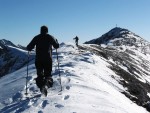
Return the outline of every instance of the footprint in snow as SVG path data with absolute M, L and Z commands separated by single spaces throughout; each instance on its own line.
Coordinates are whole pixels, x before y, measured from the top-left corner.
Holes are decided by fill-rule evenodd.
M 64 100 L 70 99 L 69 98 L 70 96 L 69 95 L 65 95 Z
M 44 100 L 41 104 L 41 107 L 44 108 L 45 108 L 48 103 L 49 105 L 48 100 Z
M 33 87 L 33 86 L 28 89 L 31 91 L 35 91 L 36 90 L 35 87 Z
M 41 111 L 41 110 L 37 112 L 39 113 L 44 113 Z
M 69 90 L 70 88 L 70 86 L 66 86 L 66 89 Z
M 55 105 L 55 107 L 60 108 L 64 107 L 64 106 L 60 104 L 56 104 L 58 105 Z

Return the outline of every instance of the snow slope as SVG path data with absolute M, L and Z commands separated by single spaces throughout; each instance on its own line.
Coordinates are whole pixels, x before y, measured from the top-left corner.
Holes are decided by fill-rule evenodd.
M 3 39 L 1 40 L 0 41 L 0 77 L 5 76 L 5 75 L 13 72 L 21 68 L 26 65 L 28 59 L 27 56 L 27 51 L 24 49 L 22 48 L 24 47 L 20 46 L 19 47 L 15 45 L 10 41 Z M 30 57 L 30 60 L 34 59 L 34 57 Z
M 55 82 L 54 87 L 48 90 L 48 97 L 38 97 L 32 98 L 31 94 L 34 95 L 39 94 L 39 89 L 36 87 L 34 78 L 36 78 L 36 70 L 34 64 L 30 63 L 29 67 L 28 90 L 30 99 L 25 99 L 25 87 L 26 67 L 21 68 L 21 69 L 1 78 L 0 81 L 0 113 L 21 113 L 19 112 L 26 113 L 148 113 L 144 108 L 137 105 L 130 100 L 124 95 L 120 92 L 126 90 L 122 85 L 117 82 L 116 77 L 119 81 L 120 77 L 113 72 L 110 68 L 108 68 L 110 64 L 102 57 L 96 55 L 88 51 L 81 51 L 76 48 L 73 44 L 69 43 L 62 43 L 60 48 L 58 49 L 59 57 L 60 69 L 62 84 L 63 91 L 59 92 L 60 88 L 58 70 L 58 64 L 55 50 L 53 50 L 53 78 Z M 115 78 L 113 80 L 112 74 Z

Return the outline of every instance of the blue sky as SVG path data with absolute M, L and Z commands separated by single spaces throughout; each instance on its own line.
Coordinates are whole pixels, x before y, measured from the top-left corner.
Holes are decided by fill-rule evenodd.
M 31 40 L 34 36 L 40 33 L 40 26 L 44 25 L 48 26 L 49 30 L 49 34 L 53 35 L 60 42 L 73 42 L 73 38 L 77 35 L 80 38 L 79 43 L 83 43 L 89 40 L 100 37 L 100 36 L 116 26 L 128 29 L 133 32 L 139 35 L 150 42 L 150 0 L 0 0 L 0 39 L 6 39 L 11 41 L 16 44 L 20 44 L 26 46 Z

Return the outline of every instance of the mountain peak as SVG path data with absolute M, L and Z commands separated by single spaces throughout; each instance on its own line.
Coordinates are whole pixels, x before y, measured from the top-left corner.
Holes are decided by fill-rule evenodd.
M 5 39 L 1 39 L 0 42 L 0 46 L 12 46 L 16 47 L 17 46 L 10 41 Z
M 113 28 L 108 32 L 119 32 L 124 31 L 129 32 L 129 30 L 124 28 L 116 27 L 114 28 Z
M 100 37 L 96 39 L 95 39 L 85 42 L 87 44 L 99 44 L 97 45 L 103 44 L 115 46 L 120 46 L 124 45 L 129 46 L 136 46 L 136 47 L 140 45 L 142 43 L 147 43 L 147 41 L 146 41 L 139 36 L 132 32 L 127 29 L 118 27 L 116 27 L 112 29 Z

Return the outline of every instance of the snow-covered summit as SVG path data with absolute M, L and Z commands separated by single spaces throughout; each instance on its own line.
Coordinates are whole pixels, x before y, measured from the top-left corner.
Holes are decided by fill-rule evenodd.
M 85 42 L 87 44 L 97 44 L 99 45 L 104 44 L 114 46 L 124 46 L 122 45 L 129 46 L 133 46 L 138 47 L 145 46 L 149 45 L 149 42 L 148 42 L 136 34 L 132 32 L 127 29 L 122 28 L 118 27 L 116 27 L 112 29 L 111 30 L 100 37 L 96 39 L 95 39 Z

